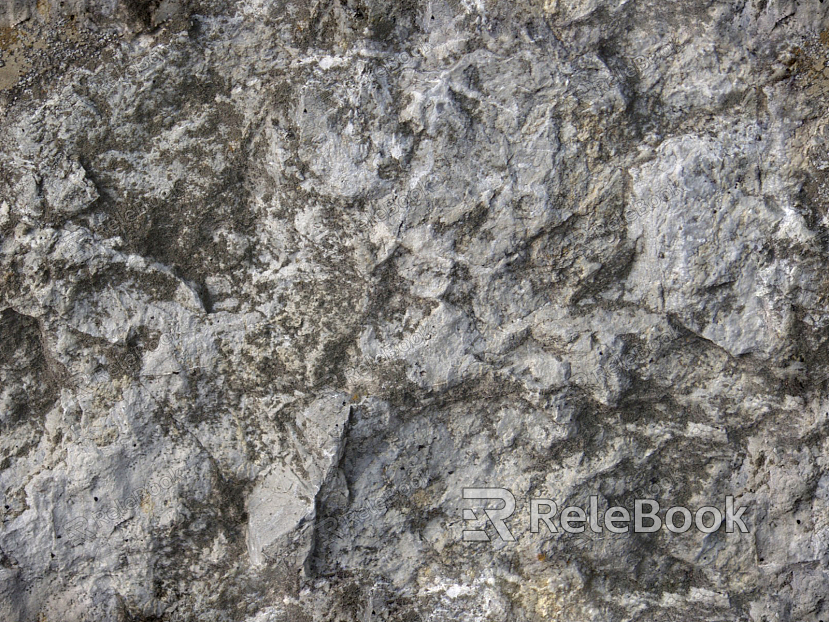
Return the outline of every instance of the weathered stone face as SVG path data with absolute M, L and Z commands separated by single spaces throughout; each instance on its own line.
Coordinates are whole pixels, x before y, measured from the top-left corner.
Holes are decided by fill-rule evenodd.
M 146 24 L 150 24 L 150 17 L 153 11 L 153 3 L 134 2 L 130 0 L 119 2 L 115 0 L 7 0 L 0 4 L 0 28 L 13 28 L 29 20 L 39 24 L 53 25 L 62 20 L 72 21 L 89 19 L 96 22 L 116 17 L 124 21 L 124 26 L 130 18 L 139 18 L 143 15 L 147 16 Z
M 70 0 L 0 5 L 0 621 L 243 621 L 828 620 L 829 475 L 827 469 L 829 120 L 823 108 L 829 88 L 829 3 L 565 1 L 420 3 L 343 0 L 325 2 Z M 648 499 L 659 502 L 659 529 L 616 532 L 618 522 Z
M 249 520 L 247 528 L 247 548 L 252 563 L 258 566 L 281 559 L 290 559 L 293 569 L 307 570 L 314 543 L 314 531 L 317 504 L 323 501 L 318 496 L 323 485 L 331 481 L 341 459 L 350 406 L 347 395 L 336 393 L 313 402 L 297 419 L 298 430 L 302 439 L 282 464 L 273 465 L 270 471 L 260 479 L 247 500 Z
M 35 2 L 28 0 L 9 0 L 0 4 L 0 27 L 6 28 L 15 26 L 31 17 L 35 7 Z

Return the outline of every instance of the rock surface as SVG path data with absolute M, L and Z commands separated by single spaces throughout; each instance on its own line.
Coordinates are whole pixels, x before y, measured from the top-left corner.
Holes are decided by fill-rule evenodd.
M 829 2 L 574 0 L 448 2 L 144 0 L 9 0 L 0 13 L 0 621 L 415 621 L 829 620 L 829 270 L 829 113 Z M 669 506 L 720 507 L 728 494 L 745 510 L 749 533 L 552 533 L 530 529 L 531 498 L 587 507 L 593 494 L 603 509 L 649 497 Z M 506 487 L 517 500 L 508 542 L 470 505 L 463 488 Z M 491 541 L 464 542 L 463 532 L 478 525 Z

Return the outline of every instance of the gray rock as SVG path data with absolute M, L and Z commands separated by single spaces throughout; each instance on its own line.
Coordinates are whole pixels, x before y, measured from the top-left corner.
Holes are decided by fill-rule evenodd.
M 274 464 L 256 485 L 247 500 L 249 519 L 247 533 L 248 552 L 253 563 L 261 566 L 270 556 L 294 556 L 294 562 L 304 569 L 313 546 L 313 532 L 319 491 L 330 480 L 342 456 L 343 444 L 350 408 L 345 394 L 335 394 L 315 401 L 298 417 L 296 434 L 306 442 L 297 444 L 295 453 L 286 457 L 284 464 Z
M 12 621 L 274 621 L 828 620 L 829 478 L 827 464 L 829 153 L 824 106 L 829 89 L 829 3 L 644 3 L 591 0 L 435 3 L 202 1 L 6 3 L 0 13 L 0 619 Z M 559 520 L 564 506 L 635 509 L 636 500 L 654 499 L 662 508 L 725 508 L 726 498 L 743 509 L 748 533 L 692 528 L 686 532 L 568 533 Z M 516 511 L 495 528 L 501 501 L 469 498 L 473 488 L 505 488 L 515 501 Z M 557 503 L 556 531 L 531 525 L 534 498 Z

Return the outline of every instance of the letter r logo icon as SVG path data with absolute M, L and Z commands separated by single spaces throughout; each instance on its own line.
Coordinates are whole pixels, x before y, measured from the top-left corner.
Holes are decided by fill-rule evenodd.
M 513 494 L 504 488 L 463 488 L 463 499 L 498 500 L 505 502 L 501 509 L 484 509 L 486 515 L 492 523 L 501 539 L 510 542 L 516 540 L 503 521 L 514 513 L 516 503 Z M 489 537 L 484 530 L 463 530 L 463 541 L 470 542 L 490 541 Z M 476 514 L 470 509 L 464 509 L 463 516 L 465 521 L 479 520 Z

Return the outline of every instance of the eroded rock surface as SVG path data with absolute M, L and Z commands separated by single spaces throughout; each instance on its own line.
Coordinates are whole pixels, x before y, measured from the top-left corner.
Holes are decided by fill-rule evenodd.
M 570 0 L 386 3 L 369 0 L 301 1 L 13 2 L 0 9 L 0 542 L 0 621 L 418 621 L 829 620 L 829 406 L 827 402 L 829 302 L 829 113 L 829 3 Z M 743 508 L 750 533 L 564 533 L 530 529 L 531 498 L 587 507 L 593 495 L 602 509 L 649 497 L 668 507 L 722 506 L 727 495 Z M 470 505 L 463 488 L 506 487 L 517 500 L 508 542 Z M 485 529 L 491 541 L 464 541 L 464 530 Z

